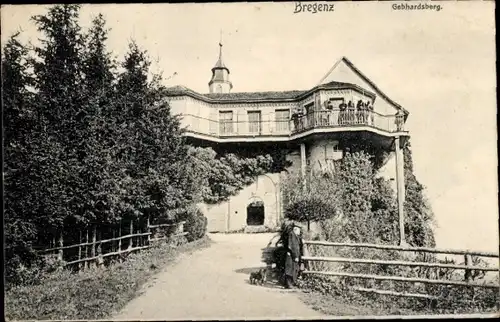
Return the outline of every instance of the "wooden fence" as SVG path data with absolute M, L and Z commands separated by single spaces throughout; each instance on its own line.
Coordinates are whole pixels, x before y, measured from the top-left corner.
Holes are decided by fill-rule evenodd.
M 80 243 L 68 245 L 64 245 L 62 232 L 59 233 L 58 242 L 59 246 L 40 250 L 37 252 L 43 256 L 53 254 L 57 254 L 58 260 L 62 261 L 64 266 L 78 269 L 82 269 L 93 264 L 98 266 L 104 264 L 105 259 L 109 259 L 113 257 L 120 257 L 121 259 L 128 254 L 151 247 L 154 243 L 162 240 L 181 237 L 188 234 L 184 230 L 184 222 L 156 224 L 151 225 L 147 219 L 145 230 L 137 227 L 134 234 L 134 221 L 129 222 L 128 234 L 122 235 L 122 224 L 119 225 L 118 236 L 115 237 L 115 233 L 113 230 L 113 238 L 101 239 L 97 239 L 98 234 L 96 226 L 86 231 L 84 242 L 82 242 L 82 232 L 79 232 L 79 239 Z M 73 256 L 76 248 L 78 252 L 75 260 L 67 260 L 69 256 L 64 252 L 72 250 Z M 89 241 L 89 230 L 92 231 L 91 241 Z M 105 248 L 103 246 L 108 244 L 109 246 Z M 135 226 L 138 226 L 138 221 Z
M 416 267 L 425 268 L 433 268 L 449 270 L 464 270 L 463 280 L 442 279 L 439 275 L 434 279 L 428 278 L 387 275 L 364 274 L 358 273 L 351 273 L 343 271 L 313 270 L 309 269 L 305 270 L 304 274 L 344 277 L 358 279 L 362 279 L 416 283 L 474 287 L 500 289 L 500 284 L 485 283 L 474 283 L 474 273 L 481 272 L 499 272 L 498 263 L 499 253 L 454 250 L 417 247 L 406 247 L 386 245 L 343 243 L 320 241 L 305 241 L 304 243 L 309 250 L 312 245 L 330 247 L 344 247 L 362 249 L 372 249 L 377 250 L 434 254 L 459 255 L 464 256 L 464 264 L 433 262 L 416 261 L 394 260 L 384 260 L 360 258 L 333 257 L 315 256 L 304 256 L 303 258 L 308 264 L 316 262 L 329 263 L 343 263 L 354 264 Z M 372 288 L 355 287 L 354 290 L 358 291 L 397 296 L 434 299 L 440 298 L 429 294 L 407 293 L 395 292 L 391 290 L 384 290 Z M 495 258 L 497 267 L 487 267 L 473 265 L 473 260 L 471 256 L 491 258 Z

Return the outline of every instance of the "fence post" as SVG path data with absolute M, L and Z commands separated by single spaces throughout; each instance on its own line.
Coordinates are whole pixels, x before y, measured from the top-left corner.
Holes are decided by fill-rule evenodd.
M 122 236 L 121 233 L 121 229 L 122 223 L 120 219 L 119 225 L 119 229 L 118 236 L 120 239 L 118 241 L 118 252 L 121 252 L 121 248 L 122 240 L 120 237 Z
M 81 260 L 82 251 L 81 247 L 83 246 L 79 245 L 78 250 L 78 260 Z M 80 229 L 79 234 L 78 244 L 81 244 L 82 242 L 82 233 Z M 82 267 L 82 263 L 80 263 L 82 262 L 78 263 L 78 268 L 81 269 Z
M 147 245 L 150 245 L 150 236 L 152 235 L 148 234 L 151 232 L 150 229 L 150 218 L 148 214 L 146 228 L 146 232 L 148 233 L 147 237 Z
M 138 236 L 136 239 L 136 246 L 139 247 L 143 246 L 143 236 Z M 136 233 L 142 234 L 143 230 L 143 228 L 139 219 L 138 218 L 137 225 L 137 229 Z
M 62 229 L 59 235 L 59 241 L 58 245 L 59 247 L 63 247 L 63 232 Z M 58 259 L 62 261 L 63 259 L 63 249 L 59 249 L 58 255 Z
M 94 225 L 93 227 L 92 242 L 91 257 L 94 258 L 96 254 L 96 226 Z
M 97 261 L 97 266 L 99 266 L 103 264 L 102 251 L 102 244 L 100 241 L 97 247 L 97 255 L 98 257 L 96 263 Z M 100 229 L 99 234 L 99 241 L 103 240 L 102 239 L 102 232 Z
M 111 252 L 115 252 L 116 251 L 115 246 L 115 242 L 113 239 L 113 242 L 111 244 Z M 116 232 L 113 228 L 112 233 L 112 238 L 115 239 L 116 237 Z
M 129 235 L 133 235 L 133 219 L 131 219 L 130 224 Z M 128 247 L 129 249 L 133 248 L 133 237 L 130 237 L 129 239 L 130 243 L 129 241 L 129 247 Z
M 470 266 L 472 263 L 472 258 L 470 254 L 465 254 L 464 256 L 465 264 L 466 266 Z M 466 282 L 470 282 L 471 278 L 471 271 L 470 269 L 466 269 L 464 273 L 464 279 Z
M 88 246 L 89 240 L 89 228 L 87 225 L 86 234 L 85 244 L 86 242 L 85 249 L 85 258 L 88 258 L 89 254 L 89 244 Z M 90 267 L 90 263 L 86 262 L 83 262 L 83 265 L 89 267 Z

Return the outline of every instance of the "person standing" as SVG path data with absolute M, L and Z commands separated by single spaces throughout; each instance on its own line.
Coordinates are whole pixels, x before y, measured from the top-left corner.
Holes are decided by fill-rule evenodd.
M 364 103 L 361 101 L 363 100 L 358 100 L 356 108 L 357 112 L 356 110 L 357 123 L 355 124 L 363 124 L 364 122 Z
M 400 110 L 398 110 L 395 117 L 396 130 L 398 131 L 402 131 L 403 130 L 404 118 L 404 113 Z
M 348 104 L 348 124 L 354 124 L 355 122 L 355 120 L 356 108 L 352 101 L 349 101 Z
M 374 126 L 375 125 L 374 122 L 374 109 L 373 104 L 368 103 L 367 109 L 368 113 L 370 116 L 370 125 Z
M 347 103 L 346 105 L 343 101 L 339 106 L 339 110 L 338 123 L 337 125 L 344 125 L 346 122 L 347 116 L 346 118 Z
M 292 230 L 289 231 L 287 241 L 287 247 L 288 249 L 286 257 L 285 268 L 285 288 L 292 288 L 296 283 L 299 270 L 299 264 L 301 257 L 301 249 L 300 242 L 299 238 L 301 230 L 299 226 L 294 225 Z

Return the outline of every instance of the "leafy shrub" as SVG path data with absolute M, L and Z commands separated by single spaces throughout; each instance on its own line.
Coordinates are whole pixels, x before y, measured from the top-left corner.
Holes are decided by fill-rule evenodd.
M 183 220 L 185 220 L 184 229 L 187 233 L 186 238 L 188 242 L 193 242 L 191 241 L 197 240 L 203 237 L 206 233 L 207 229 L 208 221 L 200 209 L 196 208 L 197 209 L 191 209 L 186 212 Z
M 395 245 L 399 243 L 399 235 L 397 202 L 387 181 L 376 176 L 376 166 L 373 162 L 374 157 L 362 149 L 351 153 L 347 152 L 332 177 L 318 176 L 305 187 L 301 177 L 288 179 L 289 183 L 285 188 L 285 205 L 286 215 L 291 219 L 306 221 L 313 219 L 318 221 L 321 230 L 319 239 L 336 242 L 370 243 Z M 398 314 L 407 310 L 436 313 L 458 313 L 493 312 L 498 309 L 498 290 L 485 289 L 472 287 L 436 285 L 417 283 L 315 275 L 305 275 L 301 282 L 302 286 L 326 295 L 336 295 L 369 306 L 372 302 L 387 308 L 390 312 Z M 413 173 L 413 167 L 409 143 L 404 150 L 406 193 L 405 208 L 405 230 L 406 242 L 412 246 L 421 247 L 434 247 L 433 222 L 434 215 L 424 195 L 424 188 L 418 181 Z M 463 271 L 431 267 L 410 267 L 393 265 L 310 262 L 309 269 L 313 271 L 329 271 L 386 276 L 394 276 L 461 281 L 464 277 Z M 403 253 L 396 251 L 308 245 L 309 255 L 315 257 L 340 257 L 392 261 L 396 260 L 422 262 L 438 262 L 447 264 L 455 263 L 447 259 L 441 260 L 432 254 Z M 395 298 L 390 296 L 353 291 L 355 287 L 379 289 L 403 293 L 417 293 L 440 297 L 439 300 L 407 298 Z M 471 271 L 470 279 L 481 280 L 485 275 L 479 271 Z M 473 266 L 484 266 L 488 265 L 473 257 Z M 326 193 L 330 198 L 322 197 Z
M 218 153 L 211 148 L 193 147 L 191 146 L 188 151 L 192 167 L 191 172 L 193 176 L 197 179 L 196 185 L 200 187 L 199 198 L 208 204 L 216 204 L 228 200 L 230 197 L 235 195 L 245 187 L 254 182 L 256 177 L 272 170 L 273 162 L 273 158 L 268 154 L 264 155 L 256 154 L 248 157 L 235 153 Z
M 308 171 L 306 180 L 304 181 L 300 173 L 292 173 L 285 178 L 282 185 L 283 192 L 285 216 L 291 220 L 302 221 L 306 221 L 309 225 L 311 221 L 318 221 L 330 218 L 338 212 L 339 206 L 338 200 L 339 190 L 336 183 L 335 178 L 312 171 Z

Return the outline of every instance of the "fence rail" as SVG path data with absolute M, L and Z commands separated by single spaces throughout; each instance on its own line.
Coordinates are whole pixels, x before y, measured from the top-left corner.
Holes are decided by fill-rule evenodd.
M 311 271 L 307 270 L 302 273 L 309 274 L 313 274 L 333 276 L 343 277 L 347 277 L 378 280 L 395 281 L 408 282 L 418 283 L 433 284 L 463 286 L 471 286 L 487 288 L 499 288 L 499 285 L 484 284 L 464 282 L 459 281 L 443 280 L 436 279 L 416 278 L 393 276 L 384 276 L 372 274 L 364 274 L 350 273 L 340 272 L 318 271 Z
M 96 235 L 96 227 L 94 227 L 90 242 L 87 230 L 86 241 L 69 245 L 64 245 L 62 232 L 60 233 L 58 242 L 59 246 L 46 249 L 39 249 L 37 252 L 42 255 L 53 253 L 57 253 L 60 260 L 64 260 L 64 251 L 76 248 L 78 248 L 78 259 L 64 261 L 63 266 L 70 266 L 76 264 L 83 264 L 82 269 L 89 262 L 95 262 L 100 265 L 105 257 L 119 256 L 151 247 L 152 243 L 162 240 L 179 237 L 186 236 L 188 232 L 184 232 L 184 221 L 177 223 L 167 223 L 150 225 L 148 220 L 145 228 L 146 232 L 139 231 L 134 233 L 133 228 L 134 228 L 133 221 L 130 222 L 130 226 L 128 234 L 120 236 L 98 240 Z M 175 229 L 169 233 L 164 232 L 165 236 L 150 238 L 158 234 L 154 233 L 166 227 L 175 227 Z M 102 245 L 112 243 L 109 252 L 102 252 Z M 121 242 L 125 240 L 129 240 L 128 247 L 123 248 Z M 118 234 L 121 235 L 122 230 L 120 225 Z M 82 238 L 82 232 L 79 232 L 80 238 L 80 242 Z M 112 235 L 115 236 L 115 230 Z M 117 241 L 117 245 L 113 244 Z
M 176 226 L 180 224 L 184 225 L 186 223 L 184 221 L 174 224 L 170 223 L 162 224 L 153 225 L 149 225 L 149 228 L 153 229 L 153 228 L 170 227 Z
M 421 247 L 407 247 L 387 245 L 367 244 L 347 243 L 320 241 L 305 241 L 304 245 L 311 245 L 331 247 L 343 247 L 399 251 L 406 252 L 458 255 L 464 255 L 464 264 L 413 261 L 397 260 L 384 260 L 360 258 L 333 257 L 317 256 L 304 256 L 303 260 L 307 262 L 328 262 L 370 265 L 401 266 L 444 269 L 451 270 L 464 270 L 464 281 L 447 279 L 438 279 L 444 277 L 439 275 L 437 279 L 415 277 L 409 277 L 390 275 L 381 275 L 319 270 L 305 270 L 303 274 L 343 277 L 358 279 L 416 283 L 440 285 L 472 287 L 495 289 L 499 289 L 500 285 L 496 284 L 482 283 L 474 283 L 470 273 L 475 272 L 500 272 L 499 267 L 485 267 L 474 265 L 470 265 L 473 261 L 471 256 L 491 258 L 499 258 L 498 253 L 488 252 L 483 252 L 464 250 L 440 249 Z M 407 293 L 395 292 L 391 290 L 383 290 L 372 288 L 353 287 L 353 290 L 387 295 L 433 299 L 440 298 L 430 294 Z
M 490 267 L 471 266 L 465 265 L 447 264 L 427 262 L 419 262 L 397 261 L 373 260 L 354 258 L 327 257 L 308 257 L 304 256 L 302 260 L 311 261 L 338 262 L 340 262 L 366 264 L 392 265 L 399 266 L 433 267 L 443 268 L 458 269 L 469 270 L 492 271 L 498 271 L 498 268 Z
M 83 243 L 64 246 L 56 247 L 48 249 L 44 249 L 38 251 L 44 253 L 50 252 L 67 249 L 70 249 L 85 246 L 90 246 L 96 244 L 103 244 L 111 242 L 137 237 L 147 236 L 153 234 L 150 232 L 146 233 L 143 233 L 131 234 L 118 237 L 104 240 L 99 240 L 95 242 L 87 242 Z
M 100 259 L 103 258 L 111 256 L 116 256 L 121 254 L 128 253 L 139 250 L 142 250 L 150 247 L 150 245 L 146 245 L 148 246 L 143 246 L 125 249 L 125 250 L 107 253 L 93 257 L 85 258 L 65 263 L 65 266 L 67 266 L 78 263 L 95 261 Z
M 436 253 L 458 255 L 470 255 L 475 256 L 497 258 L 499 257 L 499 253 L 489 252 L 470 251 L 466 250 L 444 249 L 431 248 L 421 247 L 407 247 L 388 245 L 384 245 L 361 243 L 342 243 L 338 242 L 316 241 L 305 241 L 304 244 L 325 246 L 344 247 L 363 248 L 367 248 L 385 250 L 393 250 L 411 252 L 417 252 Z
M 152 242 L 158 241 L 170 238 L 172 236 L 163 236 L 165 237 L 160 237 L 152 239 L 149 240 Z M 179 237 L 187 235 L 187 232 L 181 232 L 183 233 L 175 234 L 174 237 Z
M 424 298 L 427 299 L 440 299 L 440 297 L 423 294 L 415 293 L 406 293 L 408 292 L 403 293 L 391 291 L 380 290 L 371 288 L 367 288 L 355 287 L 354 290 L 360 292 L 376 293 L 377 294 L 388 295 L 402 297 Z

